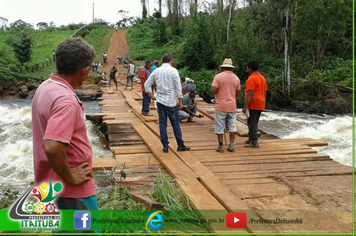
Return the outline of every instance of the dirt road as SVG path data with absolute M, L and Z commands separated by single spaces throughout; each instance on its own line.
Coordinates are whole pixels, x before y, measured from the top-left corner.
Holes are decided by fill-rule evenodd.
M 119 76 L 117 78 L 122 81 L 122 78 L 124 78 L 126 74 L 126 68 L 123 67 L 123 64 L 118 64 L 117 57 L 119 55 L 120 55 L 124 58 L 127 53 L 129 49 L 129 47 L 126 38 L 127 30 L 118 30 L 117 32 L 113 32 L 110 42 L 108 50 L 108 63 L 103 65 L 103 70 L 109 74 L 110 67 L 111 68 L 115 62 L 119 72 Z

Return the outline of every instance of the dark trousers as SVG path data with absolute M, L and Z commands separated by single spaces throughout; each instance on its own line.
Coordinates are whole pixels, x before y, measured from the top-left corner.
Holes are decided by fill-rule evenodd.
M 147 93 L 143 92 L 142 93 L 143 98 L 142 101 L 142 108 L 141 112 L 142 114 L 146 114 L 149 113 L 149 108 L 151 100 L 151 99 L 148 95 Z
M 258 124 L 259 120 L 262 110 L 251 110 L 250 108 L 249 113 L 249 117 L 247 120 L 247 122 L 249 130 L 249 139 L 253 145 L 258 143 Z
M 177 106 L 173 107 L 168 107 L 164 105 L 157 102 L 157 110 L 159 118 L 159 128 L 160 132 L 161 142 L 164 147 L 167 147 L 169 143 L 168 139 L 167 130 L 167 117 L 168 117 L 171 123 L 174 133 L 178 146 L 183 146 L 184 142 L 182 138 L 182 133 L 181 131 L 179 117 L 178 112 L 178 108 Z

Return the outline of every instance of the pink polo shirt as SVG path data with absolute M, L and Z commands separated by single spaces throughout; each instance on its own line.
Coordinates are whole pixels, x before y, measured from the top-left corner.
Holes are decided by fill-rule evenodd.
M 218 88 L 218 92 L 216 95 L 215 102 L 215 106 L 216 110 L 224 112 L 236 112 L 237 109 L 236 104 L 236 91 L 241 89 L 240 88 L 240 81 L 238 77 L 232 72 L 230 71 L 223 71 L 215 76 L 213 81 L 212 86 Z
M 68 82 L 51 73 L 50 79 L 42 83 L 36 91 L 32 104 L 33 147 L 35 176 L 35 183 L 37 186 L 44 182 L 62 182 L 63 188 L 58 196 L 70 198 L 82 198 L 95 195 L 94 182 L 93 178 L 82 184 L 75 186 L 70 185 L 62 180 L 54 171 L 50 166 L 42 146 L 42 142 L 46 139 L 58 141 L 69 145 L 66 147 L 68 163 L 70 167 L 74 167 L 83 162 L 88 162 L 91 169 L 92 167 L 92 151 L 90 142 L 87 136 L 83 108 L 82 103 L 76 98 L 74 89 Z

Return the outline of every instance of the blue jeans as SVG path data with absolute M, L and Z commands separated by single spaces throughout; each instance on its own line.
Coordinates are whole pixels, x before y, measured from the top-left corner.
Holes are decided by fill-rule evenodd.
M 159 118 L 159 126 L 160 132 L 161 142 L 164 147 L 167 147 L 169 143 L 168 139 L 167 130 L 167 117 L 168 117 L 171 123 L 177 143 L 178 146 L 184 146 L 184 142 L 182 138 L 182 132 L 181 132 L 179 119 L 178 112 L 178 108 L 177 106 L 173 107 L 168 107 L 164 105 L 157 102 L 157 110 Z
M 149 113 L 149 108 L 151 99 L 148 95 L 147 93 L 143 92 L 142 93 L 142 98 L 143 96 L 142 103 L 142 108 L 141 112 L 142 114 L 146 114 Z

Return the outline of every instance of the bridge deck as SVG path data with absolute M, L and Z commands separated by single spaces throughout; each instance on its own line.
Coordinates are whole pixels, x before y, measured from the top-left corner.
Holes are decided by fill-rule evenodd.
M 340 164 L 334 161 L 326 154 L 318 153 L 310 147 L 327 145 L 327 143 L 310 139 L 260 139 L 260 149 L 249 149 L 242 147 L 248 131 L 246 126 L 241 119 L 237 119 L 238 135 L 235 140 L 235 152 L 216 153 L 217 141 L 214 131 L 213 116 L 210 111 L 213 106 L 205 103 L 202 99 L 198 99 L 199 113 L 203 114 L 205 118 L 195 119 L 196 123 L 181 122 L 181 128 L 186 145 L 191 147 L 191 151 L 183 152 L 177 152 L 172 128 L 168 125 L 168 134 L 170 141 L 170 153 L 163 153 L 159 137 L 158 117 L 155 108 L 151 105 L 151 112 L 155 116 L 147 117 L 141 115 L 141 94 L 138 90 L 134 91 L 113 91 L 104 88 L 101 104 L 101 113 L 94 115 L 102 118 L 108 127 L 108 135 L 110 148 L 114 151 L 116 159 L 102 158 L 94 160 L 94 169 L 110 168 L 125 163 L 125 169 L 132 173 L 121 183 L 136 189 L 152 185 L 159 168 L 164 169 L 172 176 L 176 178 L 178 186 L 188 195 L 194 208 L 201 213 L 203 217 L 209 217 L 204 210 L 220 210 L 224 219 L 226 212 L 237 211 L 247 212 L 248 219 L 301 219 L 303 223 L 297 224 L 262 225 L 249 223 L 247 228 L 235 232 L 345 232 L 352 232 L 352 168 Z M 222 227 L 212 224 L 207 226 L 210 232 L 220 232 Z

